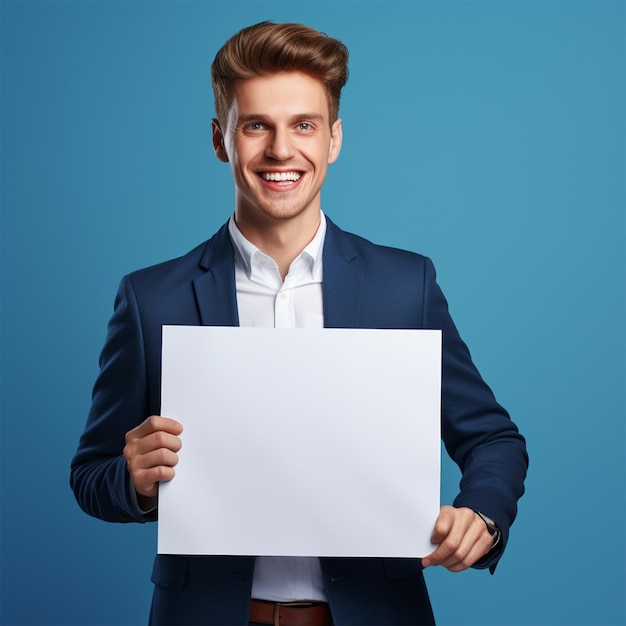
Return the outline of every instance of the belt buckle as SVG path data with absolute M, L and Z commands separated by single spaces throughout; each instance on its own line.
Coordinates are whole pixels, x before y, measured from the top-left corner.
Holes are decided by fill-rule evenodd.
M 310 608 L 316 605 L 312 602 L 302 601 L 295 601 L 293 602 L 275 602 L 273 609 L 273 626 L 281 626 L 281 618 L 280 611 L 282 607 L 297 608 Z

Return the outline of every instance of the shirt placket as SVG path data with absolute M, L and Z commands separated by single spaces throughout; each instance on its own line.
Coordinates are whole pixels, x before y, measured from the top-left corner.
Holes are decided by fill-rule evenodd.
M 293 290 L 283 286 L 278 292 L 275 299 L 275 328 L 295 328 L 295 311 L 293 301 Z

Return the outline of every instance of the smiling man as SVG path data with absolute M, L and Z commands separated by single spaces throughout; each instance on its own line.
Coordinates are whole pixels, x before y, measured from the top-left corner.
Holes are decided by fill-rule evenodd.
M 152 579 L 155 585 L 151 614 L 152 624 L 280 624 L 284 626 L 429 624 L 435 622 L 421 571 L 426 567 L 440 565 L 455 573 L 471 567 L 494 569 L 504 549 L 522 491 L 528 462 L 523 437 L 478 373 L 450 317 L 431 262 L 419 254 L 378 246 L 338 228 L 322 213 L 320 195 L 328 167 L 339 157 L 343 131 L 338 114 L 341 90 L 347 79 L 347 51 L 341 42 L 302 25 L 263 23 L 241 30 L 218 51 L 212 69 L 217 118 L 213 120 L 213 145 L 217 158 L 231 166 L 235 187 L 234 213 L 218 233 L 185 256 L 126 276 L 121 282 L 100 363 L 90 414 L 72 465 L 71 483 L 78 501 L 86 512 L 111 522 L 150 521 L 157 519 L 159 482 L 174 480 L 184 425 L 160 414 L 161 327 L 165 324 L 235 326 L 385 328 L 423 328 L 443 330 L 442 431 L 447 450 L 463 472 L 460 492 L 453 503 L 442 507 L 433 532 L 434 551 L 421 560 L 368 558 L 156 556 Z M 267 485 L 268 507 L 281 498 Z M 241 381 L 242 394 L 247 392 L 246 380 Z
M 223 121 L 213 120 L 213 142 L 218 159 L 230 163 L 235 183 L 235 222 L 241 233 L 276 261 L 282 278 L 286 276 L 290 264 L 313 238 L 319 226 L 321 205 L 320 194 L 328 166 L 338 158 L 342 140 L 341 119 L 332 119 L 327 93 L 320 80 L 300 71 L 281 71 L 236 82 L 232 89 L 232 103 Z

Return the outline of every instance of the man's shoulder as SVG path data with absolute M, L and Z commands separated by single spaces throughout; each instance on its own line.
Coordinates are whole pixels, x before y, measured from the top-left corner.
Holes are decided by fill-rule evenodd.
M 144 281 L 156 278 L 162 278 L 167 275 L 179 271 L 184 268 L 191 268 L 198 265 L 209 241 L 205 241 L 200 244 L 181 256 L 166 260 L 143 268 L 137 269 L 129 273 L 129 275 L 133 281 Z
M 191 280 L 196 276 L 206 272 L 209 267 L 216 262 L 216 254 L 219 255 L 218 250 L 228 245 L 228 239 L 225 235 L 225 227 L 222 227 L 215 235 L 195 247 L 183 255 L 140 269 L 131 272 L 128 277 L 134 285 L 144 285 L 157 284 L 164 285 Z
M 425 256 L 416 252 L 396 247 L 376 243 L 360 235 L 342 229 L 329 220 L 328 240 L 332 247 L 339 250 L 347 256 L 352 254 L 367 261 L 380 262 L 414 266 L 422 266 L 431 261 Z

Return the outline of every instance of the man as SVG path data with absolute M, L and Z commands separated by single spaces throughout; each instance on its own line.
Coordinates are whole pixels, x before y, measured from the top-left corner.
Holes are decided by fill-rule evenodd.
M 72 465 L 72 487 L 81 506 L 93 516 L 120 522 L 156 520 L 158 483 L 174 479 L 183 425 L 160 414 L 161 327 L 165 324 L 197 325 L 384 328 L 431 328 L 443 330 L 443 437 L 449 453 L 463 471 L 461 490 L 453 505 L 442 507 L 432 538 L 437 548 L 423 559 L 352 559 L 156 556 L 152 579 L 155 584 L 151 624 L 238 624 L 255 623 L 298 624 L 431 624 L 434 620 L 421 569 L 439 564 L 456 573 L 471 566 L 494 569 L 505 547 L 528 466 L 524 439 L 477 372 L 449 316 L 430 261 L 418 254 L 377 246 L 337 228 L 321 211 L 320 193 L 328 166 L 339 157 L 343 132 L 338 113 L 340 92 L 347 79 L 347 51 L 342 43 L 301 25 L 261 23 L 242 30 L 224 45 L 211 66 L 217 117 L 213 122 L 213 145 L 218 159 L 230 164 L 235 184 L 235 212 L 227 224 L 209 240 L 185 256 L 126 276 L 122 279 L 102 356 L 87 425 Z M 268 505 L 274 500 L 268 485 Z

